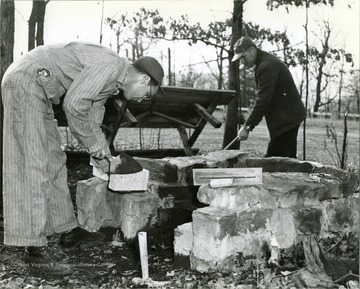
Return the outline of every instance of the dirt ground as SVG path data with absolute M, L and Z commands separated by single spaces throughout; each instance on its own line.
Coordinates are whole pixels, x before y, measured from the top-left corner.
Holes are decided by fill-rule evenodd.
M 0 288 L 145 288 L 149 287 L 172 288 L 258 288 L 261 281 L 271 277 L 277 279 L 276 273 L 283 269 L 295 271 L 303 266 L 303 255 L 298 247 L 282 253 L 282 268 L 272 268 L 263 264 L 263 260 L 244 259 L 241 255 L 237 256 L 236 263 L 232 272 L 211 274 L 204 274 L 191 271 L 174 263 L 173 249 L 170 242 L 166 242 L 156 232 L 148 237 L 149 269 L 149 275 L 152 280 L 166 283 L 153 283 L 148 285 L 137 282 L 141 275 L 141 268 L 138 248 L 136 244 L 125 244 L 120 238 L 116 242 L 112 242 L 116 233 L 116 229 L 103 229 L 106 236 L 104 243 L 94 248 L 84 249 L 66 253 L 59 246 L 59 235 L 50 236 L 49 242 L 51 250 L 61 263 L 70 264 L 73 268 L 73 274 L 67 277 L 59 279 L 43 276 L 22 262 L 23 248 L 8 247 L 3 245 L 3 227 L 2 208 L 0 205 Z M 338 280 L 337 285 L 346 285 L 347 280 L 357 280 L 359 264 L 358 259 L 358 238 L 353 234 L 349 234 L 341 238 L 324 240 L 320 244 L 326 253 L 327 261 L 327 267 L 334 280 Z M 314 120 L 309 123 L 307 139 L 308 147 L 307 151 L 308 159 L 321 162 L 325 164 L 333 164 L 334 160 L 324 148 L 326 120 Z M 91 169 L 86 161 L 68 161 L 68 184 L 75 205 L 75 191 L 77 181 L 91 177 Z M 241 151 L 249 151 L 252 155 L 259 156 L 265 151 L 268 137 L 265 125 L 261 124 L 250 136 L 249 140 L 241 144 Z M 221 131 L 213 132 L 212 128 L 206 127 L 203 133 L 199 138 L 195 145 L 202 152 L 221 149 Z M 349 132 L 348 163 L 352 164 L 353 168 L 358 169 L 359 159 L 359 126 L 358 122 L 351 122 Z M 137 143 L 135 134 L 131 133 L 123 136 L 122 145 L 131 148 L 131 144 Z M 280 276 L 278 280 L 284 285 L 276 288 L 290 288 L 294 285 L 290 280 Z M 303 140 L 301 130 L 299 136 L 299 159 L 302 154 L 301 148 Z M 341 136 L 341 123 L 337 123 L 340 142 Z M 174 141 L 174 136 L 169 133 L 168 137 Z M 181 146 L 177 143 L 172 145 L 174 148 Z M 163 145 L 168 142 L 164 138 Z

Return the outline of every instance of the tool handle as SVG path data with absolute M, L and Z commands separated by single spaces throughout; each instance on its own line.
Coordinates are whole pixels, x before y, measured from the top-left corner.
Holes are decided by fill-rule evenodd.
M 223 151 L 228 149 L 230 147 L 238 140 L 238 136 L 236 136 L 223 150 Z

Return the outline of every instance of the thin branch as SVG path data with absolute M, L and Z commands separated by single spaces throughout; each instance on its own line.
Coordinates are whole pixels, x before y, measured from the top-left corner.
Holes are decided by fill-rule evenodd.
M 334 283 L 338 283 L 342 281 L 344 279 L 348 277 L 354 277 L 358 280 L 359 279 L 359 275 L 353 274 L 351 270 L 349 273 L 334 281 Z

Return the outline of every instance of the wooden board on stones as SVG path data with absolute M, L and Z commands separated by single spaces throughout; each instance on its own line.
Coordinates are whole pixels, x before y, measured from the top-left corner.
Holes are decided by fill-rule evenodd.
M 193 179 L 194 185 L 206 185 L 208 184 L 212 187 L 223 187 L 243 185 L 255 185 L 262 184 L 262 168 L 208 168 L 204 169 L 193 169 Z

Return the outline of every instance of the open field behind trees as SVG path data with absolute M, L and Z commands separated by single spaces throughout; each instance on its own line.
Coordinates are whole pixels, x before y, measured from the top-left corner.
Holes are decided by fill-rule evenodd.
M 306 130 L 306 160 L 318 162 L 324 164 L 337 166 L 339 159 L 336 152 L 336 146 L 341 154 L 344 129 L 344 121 L 336 119 L 307 118 Z M 181 140 L 176 129 L 160 129 L 146 129 L 140 130 L 136 128 L 121 128 L 118 132 L 115 142 L 115 147 L 120 150 L 140 149 L 140 142 L 143 149 L 172 148 L 183 148 Z M 253 156 L 262 156 L 266 150 L 269 137 L 264 119 L 251 133 L 248 140 L 241 142 L 240 150 L 244 152 L 248 152 Z M 223 137 L 224 123 L 218 130 L 209 125 L 208 123 L 192 148 L 200 148 L 200 153 L 221 150 Z M 350 120 L 346 122 L 348 127 L 347 144 L 347 166 L 358 170 L 359 166 L 359 135 L 360 125 L 359 121 Z M 298 137 L 298 159 L 303 159 L 303 125 L 301 125 Z M 62 127 L 63 145 L 69 142 L 68 147 L 72 148 L 76 147 L 76 140 L 68 133 L 68 137 Z M 335 145 L 335 139 L 327 137 L 326 130 L 326 126 L 333 126 L 333 130 L 337 135 L 337 145 Z M 218 119 L 224 121 L 225 113 L 221 110 L 216 110 L 214 114 Z

